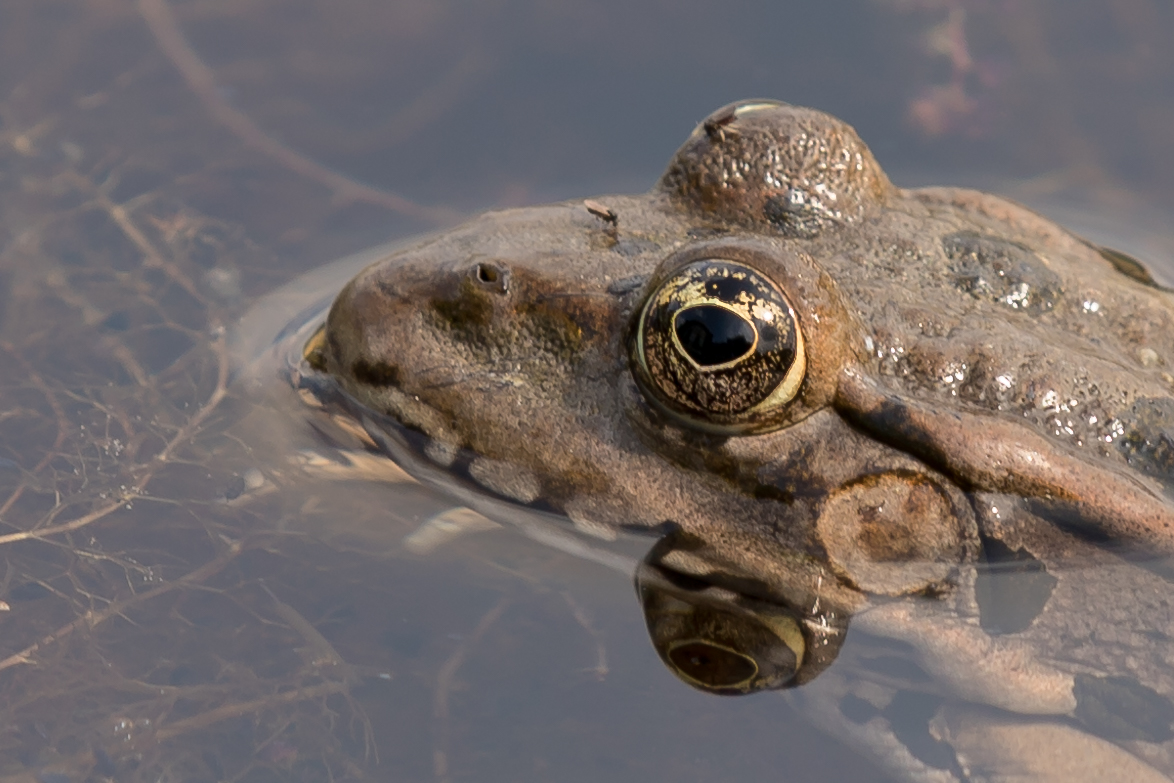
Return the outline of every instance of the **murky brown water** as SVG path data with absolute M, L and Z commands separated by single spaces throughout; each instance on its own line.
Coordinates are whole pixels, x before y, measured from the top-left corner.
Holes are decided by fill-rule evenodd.
M 1165 1 L 880 0 L 833 3 L 438 2 L 434 0 L 5 0 L 0 9 L 0 519 L 0 781 L 559 780 L 870 779 L 873 767 L 805 724 L 773 695 L 721 700 L 686 689 L 655 658 L 627 577 L 550 551 L 509 531 L 478 533 L 417 556 L 400 541 L 447 504 L 419 488 L 305 480 L 288 458 L 316 442 L 299 417 L 230 382 L 226 332 L 258 297 L 332 258 L 484 208 L 646 188 L 699 117 L 736 97 L 766 95 L 825 109 L 854 123 L 899 184 L 984 184 L 1081 220 L 1085 229 L 1161 265 L 1174 244 L 1162 225 L 1174 206 L 1174 12 Z

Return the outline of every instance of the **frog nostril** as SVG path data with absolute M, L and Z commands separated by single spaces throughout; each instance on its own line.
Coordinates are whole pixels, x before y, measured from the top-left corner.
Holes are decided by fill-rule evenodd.
M 508 270 L 496 264 L 485 262 L 479 262 L 472 267 L 471 274 L 472 279 L 482 287 L 501 293 L 508 291 L 509 281 L 509 275 Z

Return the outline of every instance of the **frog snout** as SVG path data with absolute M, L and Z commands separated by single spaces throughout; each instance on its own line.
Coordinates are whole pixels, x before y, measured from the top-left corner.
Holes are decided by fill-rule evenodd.
M 350 282 L 338 295 L 328 315 L 325 340 L 326 363 L 331 373 L 377 387 L 398 383 L 399 367 L 410 364 L 421 349 L 415 337 L 414 316 L 419 298 L 428 294 L 403 268 L 385 267 L 361 275 Z

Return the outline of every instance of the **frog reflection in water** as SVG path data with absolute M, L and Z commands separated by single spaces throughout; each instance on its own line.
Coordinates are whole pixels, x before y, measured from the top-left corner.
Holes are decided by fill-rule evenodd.
M 796 685 L 821 722 L 878 754 L 893 774 L 917 780 L 995 779 L 1012 773 L 1049 779 L 1163 780 L 1174 770 L 1171 584 L 1158 568 L 1131 563 L 1129 553 L 1174 554 L 1174 297 L 1128 256 L 1092 245 L 1016 204 L 968 189 L 897 189 L 850 127 L 823 113 L 769 101 L 747 101 L 721 108 L 692 133 L 651 192 L 491 213 L 397 252 L 364 270 L 339 293 L 324 328 L 308 344 L 300 377 L 332 393 L 396 459 L 432 466 L 498 497 L 563 515 L 582 531 L 646 530 L 661 536 L 636 578 L 657 652 L 682 679 L 706 691 L 737 693 Z M 881 643 L 849 679 L 832 666 L 849 621 Z

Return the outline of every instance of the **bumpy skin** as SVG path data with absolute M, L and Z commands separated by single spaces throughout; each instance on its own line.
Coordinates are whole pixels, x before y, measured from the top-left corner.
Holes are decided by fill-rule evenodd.
M 1066 596 L 1066 606 L 980 628 L 972 565 L 999 545 L 1048 567 L 1063 554 L 1101 552 L 1098 541 L 1174 555 L 1174 298 L 1127 258 L 1102 250 L 1012 202 L 966 189 L 896 189 L 850 126 L 817 111 L 757 100 L 723 107 L 693 132 L 651 192 L 492 213 L 412 246 L 368 268 L 346 286 L 330 311 L 323 348 L 313 361 L 358 402 L 426 435 L 426 458 L 461 471 L 491 493 L 565 514 L 584 530 L 671 529 L 687 544 L 661 566 L 749 597 L 840 617 L 873 606 L 867 629 L 911 643 L 925 669 L 967 699 L 1012 711 L 1080 715 L 1081 688 L 1072 672 L 1113 673 L 1114 662 L 1072 650 L 1097 634 L 1097 622 L 1070 619 L 1081 600 L 1112 599 L 1112 585 L 1082 599 L 1069 583 L 1025 583 L 1025 590 Z M 704 258 L 740 263 L 769 278 L 788 297 L 805 344 L 806 372 L 793 400 L 731 427 L 683 414 L 661 399 L 637 349 L 637 325 L 646 299 L 681 266 Z M 1142 621 L 1130 598 L 1114 608 L 1114 624 L 1150 623 L 1163 635 L 1174 626 L 1164 601 L 1146 603 Z M 1174 690 L 1167 653 L 1157 652 L 1130 674 L 1167 696 Z M 1125 588 L 1169 595 L 1166 580 L 1149 573 Z M 938 597 L 912 607 L 874 599 L 915 594 Z M 1165 748 L 1162 731 L 1140 738 Z
M 599 219 L 577 202 L 488 214 L 372 266 L 345 287 L 329 315 L 327 367 L 358 400 L 419 429 L 446 447 L 460 447 L 531 473 L 543 502 L 574 517 L 604 525 L 655 526 L 668 521 L 710 537 L 732 528 L 775 539 L 789 550 L 812 551 L 812 520 L 826 494 L 866 476 L 903 469 L 964 492 L 997 491 L 1027 497 L 1059 522 L 1101 536 L 1174 551 L 1174 385 L 1174 301 L 1170 294 L 1122 274 L 1094 247 L 1012 202 L 968 190 L 894 188 L 849 126 L 813 110 L 774 106 L 733 115 L 710 134 L 701 126 L 679 151 L 659 185 L 644 196 L 599 199 L 619 216 L 616 226 Z M 630 367 L 631 323 L 647 292 L 677 265 L 702 257 L 740 260 L 775 279 L 794 306 L 807 346 L 808 368 L 798 395 L 766 433 L 733 438 L 707 434 L 662 413 L 654 397 L 637 389 Z M 819 205 L 798 232 L 779 224 L 779 200 Z

